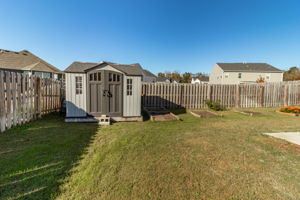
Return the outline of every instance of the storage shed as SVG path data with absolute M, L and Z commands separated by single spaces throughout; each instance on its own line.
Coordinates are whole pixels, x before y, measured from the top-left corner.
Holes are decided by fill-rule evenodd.
M 142 120 L 141 113 L 141 83 L 143 74 L 141 66 L 138 64 L 128 64 L 130 65 L 111 63 L 112 62 L 90 63 L 74 62 L 65 70 L 66 90 L 66 117 L 72 117 L 74 118 L 91 116 L 98 117 L 102 115 L 106 115 L 117 121 L 138 121 Z

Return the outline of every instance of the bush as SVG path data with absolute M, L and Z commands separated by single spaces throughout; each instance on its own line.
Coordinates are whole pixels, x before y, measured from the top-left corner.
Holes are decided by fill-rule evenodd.
M 205 102 L 210 109 L 217 111 L 221 111 L 225 110 L 225 106 L 221 105 L 219 101 L 215 102 L 214 101 L 206 100 Z

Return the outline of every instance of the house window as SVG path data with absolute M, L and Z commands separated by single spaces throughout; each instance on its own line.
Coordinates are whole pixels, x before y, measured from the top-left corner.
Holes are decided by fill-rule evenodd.
M 132 96 L 132 79 L 127 79 L 127 96 Z
M 82 94 L 82 77 L 80 76 L 76 76 L 75 78 L 76 94 Z
M 223 76 L 226 78 L 230 77 L 229 76 L 229 74 L 227 73 Z
M 267 74 L 266 76 L 266 80 L 270 80 L 270 74 Z
M 238 78 L 242 78 L 242 73 L 238 73 Z

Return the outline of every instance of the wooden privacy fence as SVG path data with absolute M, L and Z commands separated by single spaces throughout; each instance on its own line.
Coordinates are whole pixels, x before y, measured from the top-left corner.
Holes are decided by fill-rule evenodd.
M 58 111 L 61 107 L 61 100 L 62 96 L 61 87 L 61 82 L 57 80 L 26 75 L 19 73 L 4 71 L 0 70 L 0 131 L 2 132 L 14 126 L 26 123 L 34 119 L 39 118 L 43 115 L 51 112 Z
M 205 100 L 218 101 L 223 105 L 227 107 L 271 107 L 292 105 L 296 105 L 300 103 L 300 81 L 294 81 L 290 82 L 270 83 L 228 85 L 218 84 L 181 84 L 159 83 L 143 83 L 142 88 L 142 106 L 153 107 L 178 108 L 206 108 Z

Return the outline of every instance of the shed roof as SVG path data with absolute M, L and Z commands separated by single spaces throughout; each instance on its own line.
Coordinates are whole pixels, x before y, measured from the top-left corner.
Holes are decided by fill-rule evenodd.
M 91 70 L 96 67 L 103 65 L 105 66 L 105 64 L 110 66 L 126 74 L 126 75 L 141 76 L 143 75 L 143 70 L 139 63 L 133 64 L 120 64 L 109 62 L 103 61 L 105 62 L 97 63 L 91 63 L 77 62 L 73 62 L 65 71 L 65 72 L 76 73 L 85 73 L 90 70 Z
M 24 71 L 25 70 L 36 71 L 45 72 L 58 73 L 62 73 L 62 71 L 61 71 L 52 65 L 43 60 L 30 52 L 26 50 L 25 50 L 18 52 L 0 49 L 0 68 L 5 69 L 16 70 L 20 70 Z
M 239 71 L 246 72 L 282 72 L 282 71 L 269 64 L 265 63 L 217 63 L 218 66 L 225 71 L 232 71 L 241 72 Z

